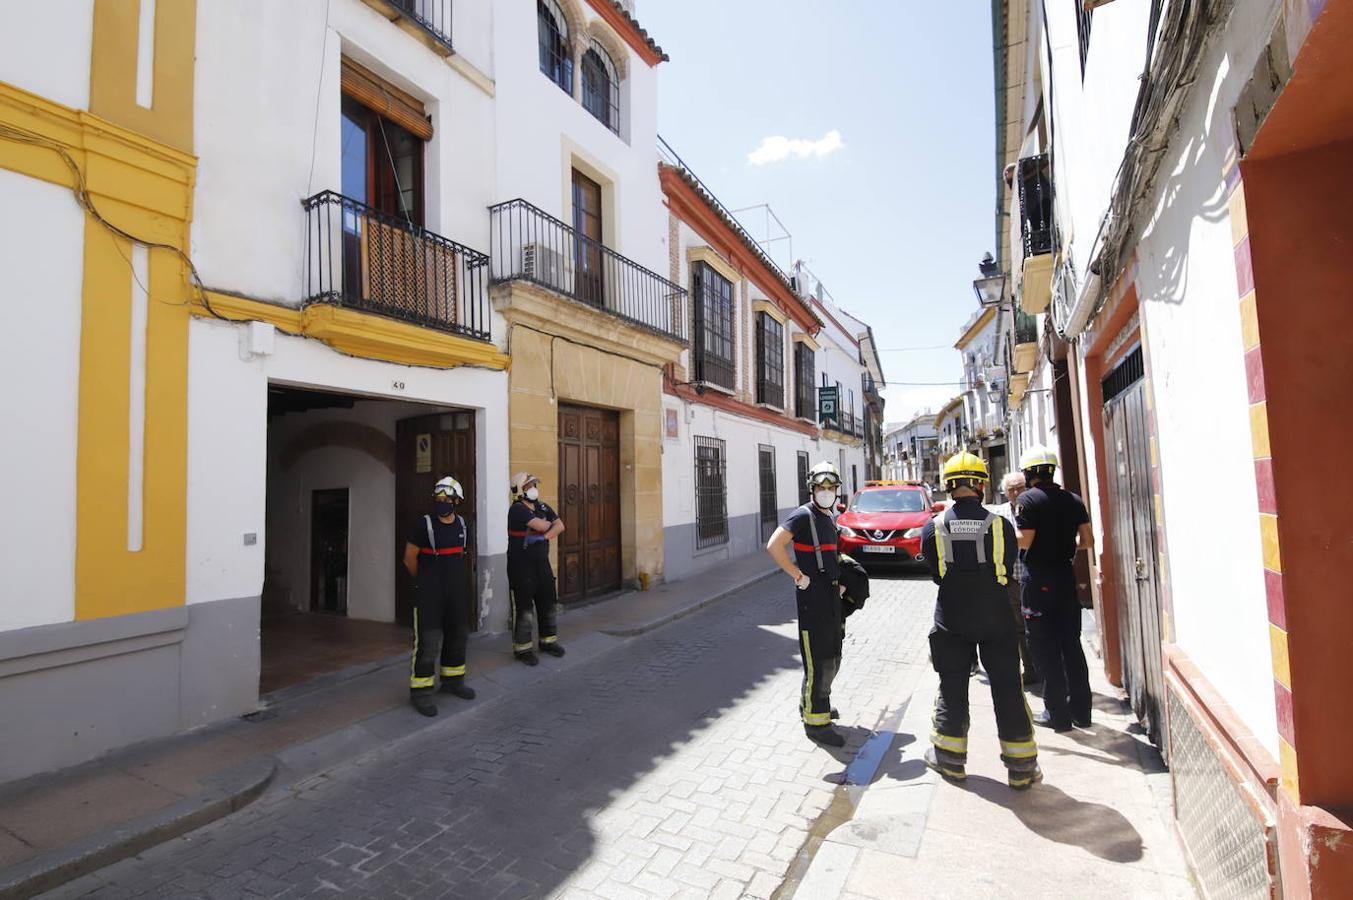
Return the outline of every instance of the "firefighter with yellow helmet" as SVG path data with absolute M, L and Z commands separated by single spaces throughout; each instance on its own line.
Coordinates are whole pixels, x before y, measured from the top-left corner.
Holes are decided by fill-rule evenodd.
M 1016 532 L 1008 521 L 984 508 L 982 498 L 989 476 L 985 462 L 972 453 L 960 452 L 945 462 L 942 469 L 942 483 L 954 504 L 927 524 L 922 533 L 922 554 L 939 589 L 929 641 L 932 663 L 939 677 L 930 747 L 925 754 L 926 764 L 951 781 L 966 778 L 970 666 L 978 655 L 989 679 L 1003 761 L 1011 788 L 1025 789 L 1041 779 L 1031 717 L 1023 696 L 1017 636 L 1009 605 L 1007 585 L 1017 551 Z
M 474 689 L 464 685 L 471 596 L 466 557 L 473 552 L 469 524 L 456 510 L 464 500 L 463 488 L 455 478 L 448 476 L 437 481 L 433 490 L 433 514 L 421 516 L 408 535 L 403 558 L 404 567 L 415 578 L 414 643 L 410 675 L 411 705 L 424 716 L 437 716 L 437 706 L 433 699 L 437 674 L 441 675 L 441 691 L 469 701 L 475 697 Z

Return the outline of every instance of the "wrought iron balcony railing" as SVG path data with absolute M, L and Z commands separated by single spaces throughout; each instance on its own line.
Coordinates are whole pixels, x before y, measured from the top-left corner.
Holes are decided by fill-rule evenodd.
M 487 291 L 489 259 L 486 255 L 335 192 L 325 191 L 302 202 L 306 212 L 306 259 L 305 298 L 307 303 L 330 303 L 387 316 L 481 340 L 490 341 L 490 310 Z
M 403 16 L 417 25 L 449 51 L 453 50 L 452 37 L 452 16 L 453 0 L 386 0 Z
M 1023 258 L 1045 255 L 1052 252 L 1053 194 L 1050 157 L 1047 153 L 1020 159 L 1017 164 L 1016 175 L 1020 209 Z
M 1014 324 L 1015 344 L 1037 343 L 1037 321 L 1036 317 L 1027 313 L 1016 304 L 1014 311 Z
M 687 291 L 576 230 L 523 200 L 519 199 L 491 206 L 491 229 L 492 283 L 520 280 L 531 282 L 616 317 L 684 343 L 688 342 L 689 304 Z

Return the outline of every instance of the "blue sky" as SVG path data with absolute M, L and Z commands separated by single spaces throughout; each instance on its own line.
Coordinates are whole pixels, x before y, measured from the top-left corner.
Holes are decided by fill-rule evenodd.
M 768 203 L 793 235 L 793 251 L 820 277 L 840 306 L 871 324 L 882 348 L 941 346 L 935 350 L 883 353 L 888 421 L 902 421 L 925 405 L 937 410 L 958 386 L 909 387 L 897 383 L 957 381 L 962 370 L 953 342 L 976 306 L 971 286 L 980 259 L 993 245 L 994 155 L 990 3 L 974 0 L 937 3 L 901 0 L 636 0 L 636 17 L 672 58 L 660 68 L 659 131 L 731 210 Z M 781 141 L 765 146 L 759 166 L 748 161 L 766 138 L 777 136 L 800 142 L 787 149 Z M 765 214 L 741 216 L 754 235 L 765 235 Z M 778 260 L 788 260 L 782 243 L 770 246 Z

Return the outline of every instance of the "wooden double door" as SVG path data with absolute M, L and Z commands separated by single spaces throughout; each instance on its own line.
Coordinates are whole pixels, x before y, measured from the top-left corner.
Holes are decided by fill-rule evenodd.
M 401 560 L 411 531 L 423 516 L 432 513 L 432 491 L 437 481 L 446 476 L 454 477 L 462 487 L 465 497 L 457 512 L 468 520 L 472 547 L 477 538 L 479 522 L 476 512 L 475 414 L 471 412 L 450 412 L 401 420 L 397 424 L 395 530 L 396 559 Z M 396 621 L 402 624 L 411 624 L 414 599 L 414 580 L 399 562 L 396 566 Z M 467 615 L 469 629 L 475 630 L 479 620 L 476 555 L 471 553 L 466 566 L 466 588 L 472 598 Z
M 561 404 L 558 412 L 559 511 L 566 529 L 560 538 L 558 548 L 560 601 L 567 603 L 619 589 L 621 584 L 619 417 L 614 411 Z

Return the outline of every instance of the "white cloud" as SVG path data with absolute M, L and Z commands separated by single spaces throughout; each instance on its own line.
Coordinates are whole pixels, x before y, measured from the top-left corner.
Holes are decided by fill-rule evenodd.
M 748 162 L 753 165 L 763 165 L 791 158 L 799 159 L 823 157 L 844 147 L 840 132 L 833 129 L 817 140 L 797 138 L 788 138 L 780 135 L 764 137 L 758 147 L 748 155 Z

